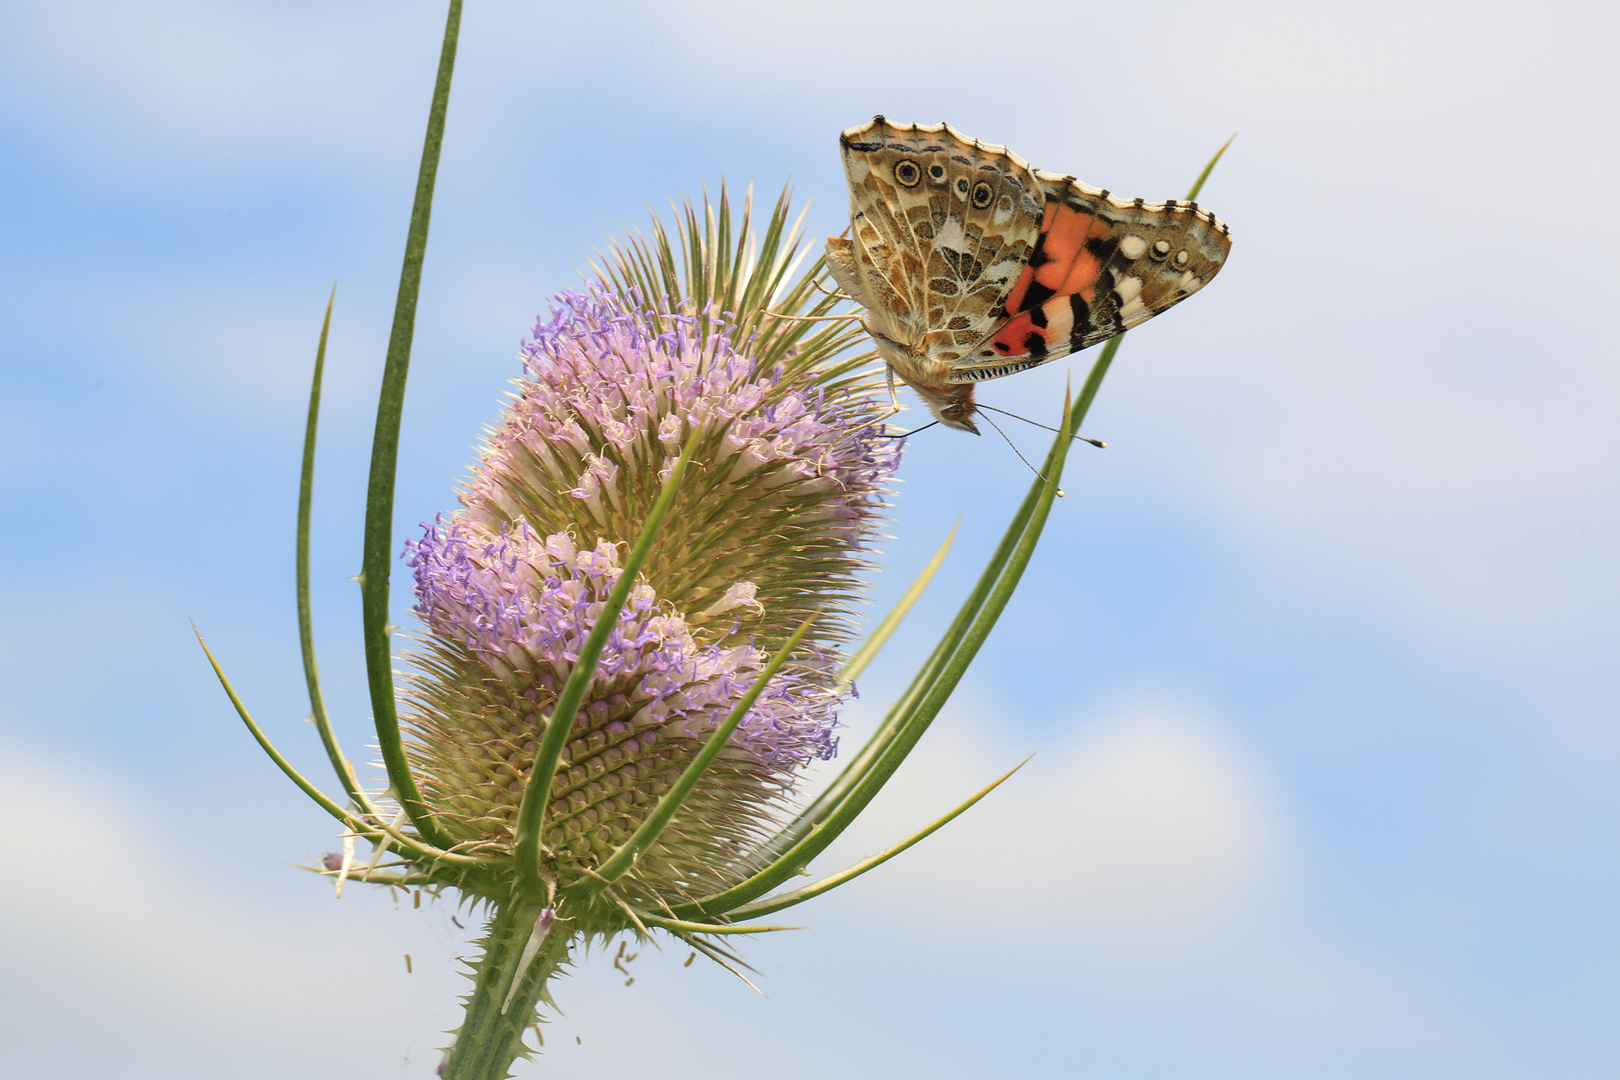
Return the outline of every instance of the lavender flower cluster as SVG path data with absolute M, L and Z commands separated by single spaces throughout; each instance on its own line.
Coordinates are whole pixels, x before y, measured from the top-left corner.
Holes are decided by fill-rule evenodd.
M 564 683 L 607 595 L 620 576 L 618 549 L 605 540 L 583 550 L 566 533 L 540 538 L 524 523 L 493 538 L 463 517 L 450 523 L 426 527 L 422 539 L 408 543 L 407 561 L 414 571 L 418 613 L 439 638 L 457 641 L 506 683 L 525 688 L 532 701 Z M 701 646 L 682 617 L 661 606 L 654 588 L 643 582 L 634 587 L 609 639 L 586 696 L 589 720 L 604 720 L 611 735 L 639 732 L 640 750 L 649 752 L 661 737 L 702 738 L 719 723 L 764 664 L 764 653 L 750 645 Z M 800 676 L 786 674 L 770 683 L 732 738 L 731 745 L 759 764 L 798 765 L 810 759 L 828 759 L 834 754 L 835 695 Z
M 509 849 L 522 792 L 557 699 L 621 569 L 621 553 L 639 534 L 684 448 L 693 455 L 573 721 L 553 785 L 545 835 L 552 871 L 562 880 L 585 873 L 633 832 L 797 626 L 813 615 L 814 630 L 763 692 L 660 840 L 621 887 L 654 903 L 724 886 L 741 853 L 765 832 L 806 761 L 830 758 L 836 747 L 835 655 L 863 565 L 862 541 L 872 534 L 899 451 L 875 429 L 879 403 L 790 356 L 766 369 L 749 356 L 733 321 L 716 311 L 657 310 L 634 293 L 563 293 L 523 347 L 524 373 L 462 491 L 463 509 L 440 520 L 407 546 L 427 648 L 413 656 L 410 756 L 438 821 L 464 846 L 493 854 Z
M 737 349 L 736 331 L 721 318 L 706 321 L 693 314 L 653 313 L 633 297 L 596 292 L 559 294 L 550 320 L 535 324 L 533 338 L 522 345 L 526 377 L 501 426 L 488 440 L 483 465 L 461 498 L 475 519 L 495 523 L 520 517 L 525 509 L 504 480 L 509 477 L 535 478 L 536 467 L 563 470 L 575 454 L 582 462 L 565 491 L 589 507 L 592 518 L 605 525 L 604 498 L 617 510 L 615 486 L 619 472 L 660 456 L 658 475 L 665 478 L 691 426 L 720 433 L 719 457 L 728 462 L 727 479 L 818 500 L 812 520 L 834 522 L 836 536 L 851 549 L 860 547 L 862 519 L 898 463 L 898 447 L 859 425 L 870 419 L 866 398 L 855 404 L 828 400 L 824 388 L 783 386 L 783 368 L 763 372 Z

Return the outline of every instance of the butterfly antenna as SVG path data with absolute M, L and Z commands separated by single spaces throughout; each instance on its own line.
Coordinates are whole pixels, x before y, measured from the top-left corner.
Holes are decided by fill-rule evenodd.
M 940 421 L 936 420 L 930 422 L 910 431 L 893 434 L 887 434 L 876 436 L 880 438 L 887 438 L 904 439 L 937 425 Z
M 1048 483 L 1047 478 L 1032 465 L 1000 427 L 986 415 L 984 419 L 1001 434 L 1004 439 L 1020 459 L 1043 483 Z M 1058 497 L 1064 497 L 1064 493 L 1060 487 L 1056 493 Z M 985 406 L 979 406 L 982 410 Z
M 981 410 L 990 410 L 1007 415 L 1052 432 L 1058 433 L 1058 429 L 1028 419 L 1018 414 L 980 403 L 976 406 Z M 1107 444 L 1103 441 L 1075 434 L 1070 437 L 1088 443 L 1099 448 L 1106 448 Z

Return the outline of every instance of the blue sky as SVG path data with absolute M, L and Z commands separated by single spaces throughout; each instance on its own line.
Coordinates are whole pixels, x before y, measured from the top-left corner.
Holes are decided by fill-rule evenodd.
M 537 1076 L 783 1077 L 1608 1077 L 1620 1070 L 1611 1021 L 1620 1000 L 1617 474 L 1616 224 L 1607 198 L 1620 164 L 1614 11 L 1600 4 L 1042 4 L 1018 18 L 968 2 L 709 3 L 468 6 L 425 278 L 400 470 L 400 529 L 452 506 L 452 486 L 515 368 L 518 339 L 612 232 L 720 177 L 771 197 L 790 176 L 816 238 L 839 232 L 847 212 L 835 135 L 874 114 L 953 126 L 1086 182 L 1153 199 L 1180 194 L 1216 145 L 1240 133 L 1202 197 L 1234 230 L 1233 256 L 1208 291 L 1130 336 L 1088 424 L 1111 448 L 1076 453 L 1038 561 L 973 673 L 867 822 L 830 854 L 825 868 L 888 844 L 1033 752 L 1025 772 L 920 849 L 799 912 L 809 929 L 749 944 L 767 999 L 675 948 L 639 952 L 633 987 L 600 955 L 564 984 Z M 189 635 L 195 618 L 259 717 L 301 766 L 321 766 L 300 693 L 291 593 L 291 528 L 303 403 L 322 305 L 338 281 L 315 515 L 316 627 L 332 704 L 353 755 L 368 741 L 354 584 L 370 422 L 443 13 L 437 4 L 66 0 L 9 8 L 0 48 L 0 476 L 15 570 L 0 583 L 0 853 L 0 1027 L 15 1074 L 65 1078 L 429 1076 L 461 986 L 450 959 L 466 949 L 452 909 L 327 886 L 289 867 L 335 847 L 332 824 L 280 779 L 233 718 Z M 909 444 L 879 604 L 962 518 L 949 569 L 871 674 L 847 720 L 854 740 L 925 653 L 1028 481 L 1000 442 L 934 430 Z M 985 387 L 989 403 L 1051 420 L 1069 374 L 1063 362 Z

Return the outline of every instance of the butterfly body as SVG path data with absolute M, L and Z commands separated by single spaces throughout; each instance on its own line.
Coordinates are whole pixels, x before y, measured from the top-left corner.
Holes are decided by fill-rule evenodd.
M 1036 170 L 1007 149 L 966 138 L 947 125 L 894 125 L 881 117 L 845 132 L 840 141 L 851 194 L 851 234 L 827 241 L 828 268 L 845 293 L 866 309 L 862 322 L 892 375 L 914 388 L 938 421 L 975 433 L 973 384 L 1015 373 L 1101 342 L 1168 308 L 1212 280 L 1230 249 L 1229 229 L 1195 202 L 1122 200 L 1069 177 Z

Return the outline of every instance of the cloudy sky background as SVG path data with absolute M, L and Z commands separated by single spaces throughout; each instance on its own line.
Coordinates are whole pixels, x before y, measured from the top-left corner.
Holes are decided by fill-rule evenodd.
M 1620 167 L 1614 9 L 1600 4 L 1037 4 L 1017 18 L 976 3 L 711 2 L 468 5 L 428 256 L 400 471 L 399 528 L 444 510 L 533 319 L 613 232 L 707 180 L 811 197 L 810 236 L 838 233 L 847 214 L 835 134 L 875 113 L 955 127 L 1124 194 L 1175 197 L 1228 134 L 1240 135 L 1202 196 L 1234 228 L 1233 258 L 1208 292 L 1130 336 L 1087 425 L 1110 449 L 1078 449 L 1031 575 L 964 686 L 871 816 L 826 859 L 827 870 L 910 831 L 1032 752 L 1019 776 L 925 846 L 798 913 L 810 929 L 748 944 L 768 1000 L 675 947 L 638 954 L 633 987 L 600 955 L 564 984 L 538 1076 L 782 1077 L 1608 1077 L 1620 1070 L 1620 871 L 1617 362 L 1614 179 Z M 15 1075 L 81 1077 L 428 1077 L 461 988 L 454 909 L 327 886 L 289 867 L 335 847 L 332 824 L 276 774 L 229 712 L 189 634 L 195 618 L 258 716 L 298 764 L 322 771 L 299 675 L 291 595 L 291 531 L 304 396 L 325 294 L 338 281 L 315 515 L 317 634 L 332 707 L 354 757 L 368 740 L 354 585 L 370 424 L 443 14 L 438 4 L 62 0 L 7 8 L 0 48 L 0 475 L 14 569 L 0 583 L 0 1026 Z M 1028 474 L 1000 440 L 934 430 L 909 445 L 884 587 L 905 583 L 958 517 L 963 535 L 932 594 L 866 680 L 846 737 L 857 739 L 916 665 L 998 536 Z M 990 403 L 1050 421 L 1069 372 L 1063 362 L 985 388 Z M 1031 457 L 1045 438 L 1013 431 Z

